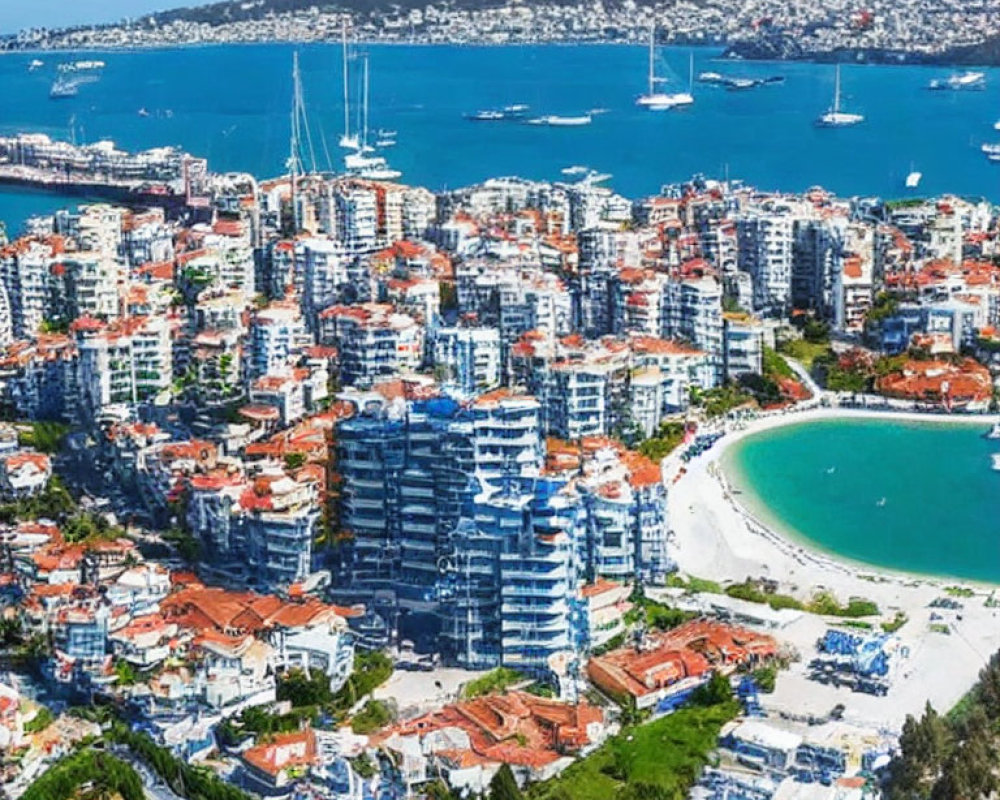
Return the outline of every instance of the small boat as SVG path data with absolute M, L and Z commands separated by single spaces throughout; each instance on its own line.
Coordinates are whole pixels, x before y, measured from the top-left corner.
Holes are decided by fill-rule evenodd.
M 974 71 L 966 71 L 966 72 L 954 74 L 945 79 L 934 79 L 929 83 L 928 88 L 934 90 L 950 90 L 957 91 L 975 89 L 983 89 L 985 86 L 985 73 Z
M 376 142 L 376 148 L 386 148 L 394 146 L 397 144 L 396 140 L 389 138 L 382 139 L 378 139 Z
M 502 121 L 506 119 L 505 114 L 499 110 L 479 110 L 479 111 L 466 115 L 465 118 L 472 121 Z
M 835 466 L 830 466 L 832 467 L 827 468 L 826 473 L 828 474 L 832 474 L 835 472 L 836 468 Z
M 376 134 L 379 138 L 390 139 L 397 137 L 397 131 L 379 128 L 376 132 Z
M 726 88 L 731 91 L 740 91 L 754 88 L 761 84 L 760 82 L 754 79 L 744 78 L 732 78 L 726 82 Z
M 987 155 L 987 159 L 991 162 L 996 163 L 1000 163 L 1000 153 L 993 153 Z
M 29 72 L 33 72 L 36 71 L 44 66 L 44 62 L 37 59 L 33 59 L 30 63 L 28 69 Z
M 50 99 L 65 99 L 75 97 L 79 94 L 79 86 L 77 82 L 59 78 L 52 84 L 49 94 Z
M 984 154 L 991 155 L 996 154 L 1000 154 L 1000 143 L 985 143 L 981 145 L 981 150 Z
M 585 166 L 575 165 L 561 169 L 561 173 L 568 176 L 579 175 L 584 175 L 590 170 Z
M 530 107 L 524 104 L 512 104 L 499 109 L 482 109 L 470 114 L 466 114 L 466 119 L 474 121 L 506 121 L 523 119 Z
M 588 109 L 587 113 L 592 116 L 597 115 L 605 114 L 610 112 L 610 109 L 601 107 Z
M 836 67 L 835 78 L 835 86 L 833 106 L 816 120 L 816 125 L 820 127 L 843 127 L 855 125 L 864 121 L 864 115 L 840 111 L 840 67 L 839 62 Z
M 999 120 L 995 122 L 993 126 L 994 130 L 1000 131 L 1000 120 Z
M 1000 439 L 1000 421 L 994 423 L 984 436 L 985 438 L 990 439 Z
M 914 189 L 918 187 L 922 177 L 922 173 L 918 171 L 911 171 L 907 176 L 905 180 L 905 186 L 909 189 Z
M 374 167 L 358 170 L 355 174 L 359 177 L 369 180 L 378 181 L 386 181 L 395 180 L 401 177 L 403 173 L 388 166 Z
M 996 471 L 1000 471 L 1000 453 L 996 453 L 991 455 L 991 465 L 992 469 Z
M 138 110 L 138 116 L 145 118 L 150 116 L 150 112 L 144 107 Z
M 512 104 L 504 107 L 502 111 L 506 118 L 510 119 L 514 119 L 522 117 L 528 112 L 530 107 L 526 104 Z
M 548 115 L 529 120 L 530 124 L 554 127 L 576 127 L 589 125 L 592 121 L 592 117 L 588 114 L 584 115 L 574 116 Z
M 101 70 L 106 66 L 105 62 L 98 60 L 81 60 L 79 61 L 71 62 L 60 64 L 57 69 L 61 72 L 75 72 L 96 71 Z
M 877 501 L 876 505 L 879 507 L 884 507 L 886 504 L 886 499 L 887 498 L 883 497 Z
M 718 72 L 708 71 L 703 71 L 698 74 L 697 79 L 699 82 L 708 83 L 722 83 L 724 80 L 724 76 Z

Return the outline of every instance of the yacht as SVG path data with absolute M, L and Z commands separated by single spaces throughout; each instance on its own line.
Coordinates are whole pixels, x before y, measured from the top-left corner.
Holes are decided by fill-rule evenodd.
M 106 65 L 104 61 L 96 60 L 82 60 L 74 62 L 63 63 L 58 66 L 58 71 L 66 73 L 96 71 L 103 70 Z
M 385 158 L 377 155 L 370 155 L 374 148 L 368 144 L 369 75 L 367 57 L 363 58 L 363 68 L 362 121 L 360 131 L 359 140 L 353 152 L 347 154 L 344 158 L 344 165 L 346 170 L 353 175 L 371 180 L 394 180 L 401 177 L 402 173 L 390 167 Z
M 347 26 L 346 21 L 342 25 L 342 61 L 343 83 L 344 129 L 338 143 L 341 148 L 348 149 L 357 149 L 360 144 L 357 133 L 352 134 L 350 130 L 350 103 L 349 80 L 348 48 L 347 39 Z
M 908 174 L 905 180 L 905 186 L 909 189 L 917 189 L 922 178 L 922 173 L 913 169 L 911 165 L 911 170 Z
M 55 80 L 51 86 L 49 95 L 50 99 L 65 99 L 75 97 L 79 94 L 79 86 L 78 82 L 70 80 L 60 77 Z
M 589 171 L 586 166 L 578 165 L 574 165 L 562 169 L 561 172 L 565 175 L 570 176 L 587 174 Z
M 821 127 L 842 127 L 855 125 L 864 121 L 864 116 L 860 114 L 840 111 L 840 67 L 839 62 L 836 67 L 834 100 L 831 108 L 816 120 L 816 124 Z
M 466 119 L 474 121 L 501 121 L 506 119 L 506 117 L 502 111 L 498 110 L 486 109 L 488 110 L 480 110 L 466 115 Z
M 506 106 L 501 110 L 507 119 L 515 119 L 523 117 L 529 110 L 529 106 L 526 104 L 512 104 Z
M 1000 120 L 999 120 L 995 122 L 993 126 L 994 130 L 1000 131 Z
M 512 104 L 499 109 L 486 109 L 477 111 L 466 115 L 466 118 L 473 121 L 501 121 L 520 120 L 524 118 L 530 106 L 523 104 Z
M 984 436 L 988 439 L 1000 439 L 1000 421 L 994 423 Z
M 693 80 L 693 51 L 690 55 L 689 74 L 689 87 L 687 92 L 668 93 L 657 91 L 657 84 L 665 82 L 664 78 L 655 75 L 655 24 L 650 29 L 647 85 L 647 92 L 637 98 L 636 104 L 644 109 L 652 111 L 664 111 L 693 104 L 694 100 L 691 90 L 691 84 Z
M 36 71 L 44 66 L 44 62 L 37 59 L 33 59 L 30 63 L 28 69 L 29 72 L 33 72 Z
M 996 471 L 1000 471 L 1000 453 L 996 453 L 991 456 L 991 462 L 992 469 Z
M 981 151 L 988 156 L 993 155 L 1000 154 L 1000 143 L 985 143 L 981 145 Z
M 555 127 L 576 127 L 588 125 L 592 122 L 592 117 L 588 114 L 584 115 L 576 116 L 547 115 L 529 121 L 531 124 Z
M 953 90 L 957 91 L 973 89 L 983 89 L 985 86 L 985 73 L 974 71 L 968 71 L 952 75 L 945 79 L 933 79 L 927 87 L 933 90 Z
M 402 176 L 402 172 L 387 166 L 382 167 L 375 167 L 365 168 L 355 171 L 357 176 L 368 180 L 379 181 L 385 181 L 396 180 Z

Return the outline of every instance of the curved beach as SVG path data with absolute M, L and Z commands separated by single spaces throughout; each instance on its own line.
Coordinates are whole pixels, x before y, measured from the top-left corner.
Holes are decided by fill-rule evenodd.
M 921 575 L 860 562 L 823 550 L 764 509 L 756 509 L 735 493 L 722 463 L 728 451 L 744 439 L 772 429 L 827 420 L 861 420 L 898 421 L 973 426 L 985 429 L 991 423 L 987 417 L 893 411 L 820 408 L 757 418 L 728 433 L 706 452 L 686 464 L 686 472 L 671 486 L 670 509 L 679 566 L 683 571 L 723 580 L 741 580 L 748 575 L 762 575 L 779 581 L 791 590 L 823 584 L 832 589 L 831 579 L 863 582 L 869 588 L 873 580 L 909 586 L 924 585 L 939 586 L 958 582 L 974 584 L 979 582 L 945 576 Z
M 919 713 L 928 697 L 939 710 L 949 709 L 964 694 L 989 656 L 1000 647 L 1000 633 L 995 610 L 983 604 L 993 588 L 985 584 L 895 572 L 840 558 L 786 535 L 752 515 L 732 493 L 718 464 L 728 448 L 750 435 L 784 426 L 827 419 L 888 419 L 988 426 L 988 418 L 914 413 L 831 409 L 794 412 L 759 418 L 727 434 L 707 452 L 691 460 L 675 483 L 676 465 L 668 465 L 669 508 L 674 536 L 674 554 L 681 572 L 722 582 L 761 577 L 777 581 L 781 591 L 806 599 L 822 587 L 844 601 L 855 595 L 876 601 L 886 619 L 901 610 L 910 620 L 898 634 L 911 652 L 904 677 L 894 685 L 887 699 L 855 694 L 846 701 L 844 694 L 818 686 L 794 668 L 782 681 L 768 705 L 798 713 L 826 713 L 836 702 L 848 702 L 848 715 L 870 723 L 898 728 L 907 713 Z M 933 611 L 927 604 L 943 595 L 944 587 L 958 584 L 975 588 L 978 596 L 966 599 L 961 615 L 949 615 L 950 635 L 935 634 L 930 627 Z M 821 619 L 807 615 L 778 634 L 806 653 L 826 625 Z

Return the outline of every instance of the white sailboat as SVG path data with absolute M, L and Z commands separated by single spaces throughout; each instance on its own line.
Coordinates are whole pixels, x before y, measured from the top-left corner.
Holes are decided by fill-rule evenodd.
M 393 180 L 401 177 L 402 173 L 390 167 L 385 158 L 380 156 L 367 155 L 373 150 L 367 143 L 368 133 L 369 91 L 369 67 L 368 56 L 363 58 L 363 79 L 362 122 L 360 140 L 352 153 L 348 153 L 344 159 L 345 169 L 356 176 L 372 180 Z
M 343 87 L 344 125 L 344 131 L 339 141 L 339 147 L 346 149 L 356 149 L 359 144 L 358 135 L 350 133 L 350 108 L 349 75 L 347 32 L 347 24 L 345 20 L 342 27 L 342 53 Z
M 864 116 L 856 113 L 844 112 L 840 110 L 840 63 L 836 65 L 835 82 L 835 88 L 833 106 L 816 120 L 816 124 L 821 127 L 840 127 L 856 125 L 864 121 Z
M 664 111 L 692 104 L 694 100 L 692 93 L 693 69 L 693 51 L 690 55 L 689 74 L 689 86 L 687 92 L 669 93 L 657 91 L 657 84 L 665 82 L 665 78 L 657 77 L 655 73 L 655 24 L 650 27 L 648 66 L 648 81 L 647 92 L 639 96 L 636 101 L 637 105 L 647 110 L 654 111 Z

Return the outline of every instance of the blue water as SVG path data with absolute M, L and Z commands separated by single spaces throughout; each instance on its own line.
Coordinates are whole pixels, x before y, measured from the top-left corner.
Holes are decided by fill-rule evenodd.
M 1000 449 L 1000 443 L 982 438 L 987 425 L 914 423 L 882 420 L 835 420 L 791 425 L 751 436 L 735 445 L 724 456 L 723 465 L 733 484 L 743 490 L 739 500 L 765 519 L 827 551 L 869 564 L 910 572 L 1000 582 L 1000 473 L 991 469 L 990 454 Z
M 867 115 L 867 123 L 847 130 L 816 129 L 812 122 L 831 102 L 834 76 L 830 66 L 803 64 L 718 63 L 716 49 L 695 49 L 695 71 L 714 69 L 747 76 L 786 75 L 786 83 L 740 93 L 696 85 L 696 105 L 682 112 L 648 113 L 634 107 L 634 97 L 644 88 L 645 48 L 607 45 L 481 47 L 370 45 L 372 126 L 398 130 L 400 139 L 390 158 L 408 182 L 436 189 L 460 186 L 494 175 L 518 174 L 534 178 L 558 178 L 562 167 L 579 163 L 613 174 L 612 186 L 629 197 L 657 191 L 662 183 L 688 178 L 695 173 L 741 177 L 763 188 L 796 191 L 819 183 L 841 194 L 900 195 L 911 163 L 924 173 L 923 193 L 955 192 L 1000 198 L 1000 166 L 988 164 L 979 151 L 981 142 L 1000 138 L 990 127 L 1000 116 L 1000 70 L 989 70 L 987 91 L 960 93 L 926 91 L 926 82 L 949 71 L 919 67 L 848 66 L 843 69 L 844 105 Z M 1 131 L 38 130 L 68 138 L 71 117 L 85 140 L 108 136 L 129 149 L 174 144 L 208 158 L 215 170 L 245 170 L 264 175 L 280 172 L 287 157 L 291 45 L 252 45 L 100 54 L 109 64 L 102 82 L 83 87 L 78 98 L 51 102 L 47 95 L 54 65 L 70 55 L 43 55 L 47 68 L 28 74 L 29 54 L 0 56 Z M 333 159 L 342 125 L 340 50 L 335 44 L 299 47 L 318 167 L 327 166 L 320 131 L 324 131 Z M 536 113 L 575 114 L 597 107 L 610 109 L 589 127 L 565 129 L 464 121 L 461 115 L 480 108 L 518 102 L 530 104 Z M 687 82 L 687 48 L 663 49 L 663 67 L 679 89 Z M 0 218 L 19 221 L 32 204 L 0 196 Z M 136 115 L 141 106 L 152 112 L 147 119 Z

